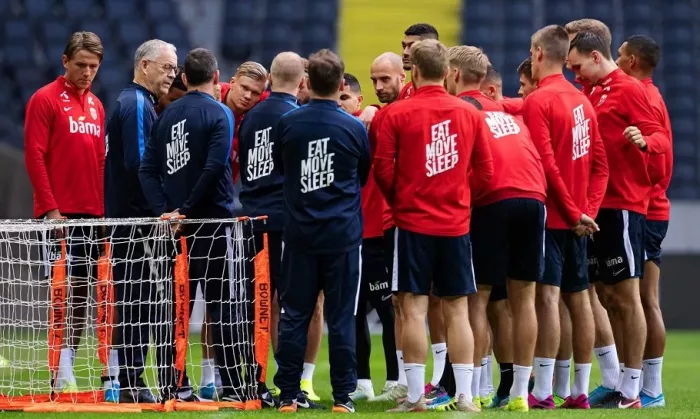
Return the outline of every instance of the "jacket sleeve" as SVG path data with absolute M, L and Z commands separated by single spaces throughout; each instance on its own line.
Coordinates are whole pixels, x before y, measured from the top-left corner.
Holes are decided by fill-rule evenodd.
M 146 99 L 141 91 L 136 91 L 133 97 L 125 100 L 121 103 L 120 122 L 124 153 L 124 166 L 127 171 L 132 172 L 138 172 L 145 151 L 146 135 L 150 130 L 152 122 L 150 116 L 146 113 L 145 102 Z
M 39 215 L 58 208 L 51 186 L 46 163 L 50 146 L 49 142 L 54 116 L 49 98 L 41 93 L 36 93 L 27 104 L 25 122 L 25 165 L 34 190 L 34 199 Z
M 362 128 L 357 128 L 358 133 L 357 137 L 359 148 L 359 153 L 358 172 L 361 186 L 365 186 L 369 177 L 371 165 L 371 157 L 368 133 L 363 125 Z
M 474 148 L 471 156 L 470 165 L 470 187 L 473 188 L 472 196 L 476 196 L 488 185 L 492 178 L 495 171 L 492 154 L 489 142 L 490 137 L 486 127 L 486 122 L 481 118 L 480 113 L 474 120 L 475 132 L 475 139 Z
M 162 176 L 163 172 L 162 161 L 162 149 L 163 145 L 158 136 L 158 120 L 153 126 L 150 132 L 150 138 L 146 142 L 142 161 L 141 160 L 138 174 L 142 189 L 151 210 L 158 215 L 162 214 L 166 211 L 167 203 L 164 193 Z
M 671 151 L 671 142 L 667 131 L 658 120 L 652 107 L 647 93 L 643 86 L 635 84 L 634 89 L 631 89 L 624 102 L 627 107 L 629 118 L 629 124 L 638 128 L 644 137 L 646 143 L 646 151 L 651 154 L 663 154 Z
M 544 105 L 536 98 L 528 97 L 523 106 L 523 118 L 527 126 L 530 131 L 532 140 L 541 158 L 546 177 L 548 188 L 547 196 L 552 199 L 554 205 L 569 225 L 573 227 L 578 224 L 582 214 L 582 210 L 577 207 L 569 192 L 567 187 L 562 178 L 554 156 L 552 145 L 550 126 L 551 122 Z
M 602 203 L 607 187 L 609 176 L 609 169 L 606 152 L 602 138 L 600 135 L 597 120 L 594 119 L 592 132 L 592 160 L 591 173 L 589 181 L 589 186 L 587 192 L 587 200 L 588 204 L 587 215 L 595 219 Z
M 226 167 L 231 151 L 234 124 L 232 114 L 226 108 L 217 119 L 208 144 L 207 157 L 203 169 L 188 198 L 179 210 L 180 214 L 188 216 L 192 208 L 197 206 L 200 201 L 212 184 L 219 178 Z
M 398 152 L 397 133 L 397 123 L 394 114 L 388 114 L 384 116 L 381 124 L 378 129 L 377 146 L 376 153 L 374 157 L 374 174 L 376 182 L 389 205 L 393 205 L 394 191 L 395 161 Z
M 106 134 L 106 120 L 104 108 L 100 101 L 99 107 L 101 126 L 101 135 L 98 141 L 96 149 L 98 165 L 99 193 L 101 216 L 104 216 L 105 212 L 105 201 L 104 197 L 105 185 L 104 179 L 106 152 L 105 136 Z

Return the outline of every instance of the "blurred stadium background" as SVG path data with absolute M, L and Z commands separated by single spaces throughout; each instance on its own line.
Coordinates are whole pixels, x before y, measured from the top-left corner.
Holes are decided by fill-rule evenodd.
M 62 73 L 61 54 L 70 33 L 77 30 L 93 31 L 101 37 L 105 47 L 105 58 L 92 90 L 101 98 L 109 115 L 119 92 L 131 78 L 134 50 L 146 39 L 159 38 L 177 45 L 180 63 L 190 48 L 201 46 L 214 50 L 220 60 L 222 79 L 227 80 L 242 61 L 255 60 L 267 66 L 278 52 L 291 49 L 305 56 L 318 49 L 328 47 L 338 51 L 345 60 L 347 70 L 361 79 L 366 103 L 376 102 L 369 76 L 369 66 L 374 57 L 385 51 L 399 52 L 404 29 L 415 22 L 427 22 L 437 26 L 442 41 L 449 46 L 463 43 L 482 47 L 503 76 L 505 96 L 515 96 L 518 88 L 517 66 L 528 54 L 530 36 L 538 27 L 585 17 L 601 19 L 612 29 L 614 52 L 626 37 L 635 34 L 651 35 L 662 47 L 662 59 L 654 79 L 666 99 L 674 130 L 674 175 L 668 194 L 673 204 L 671 225 L 666 241 L 662 288 L 662 302 L 668 326 L 672 328 L 700 328 L 700 317 L 695 299 L 700 293 L 700 282 L 697 277 L 700 264 L 700 224 L 695 220 L 700 213 L 700 92 L 693 79 L 700 71 L 700 0 L 283 0 L 0 0 L 0 184 L 0 218 L 27 218 L 31 216 L 32 190 L 24 168 L 23 145 L 24 105 L 35 90 Z

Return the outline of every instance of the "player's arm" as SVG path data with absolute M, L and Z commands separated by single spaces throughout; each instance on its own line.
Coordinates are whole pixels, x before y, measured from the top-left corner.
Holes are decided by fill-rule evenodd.
M 138 174 L 142 189 L 149 205 L 154 214 L 159 215 L 165 213 L 167 206 L 167 202 L 163 191 L 162 172 L 161 149 L 162 145 L 157 134 L 160 118 L 154 124 L 151 130 L 150 138 L 145 141 L 145 147 L 143 157 L 140 163 Z
M 101 136 L 97 144 L 96 150 L 98 165 L 98 177 L 99 181 L 98 185 L 99 191 L 99 195 L 101 206 L 101 216 L 104 216 L 105 207 L 104 192 L 104 173 L 106 153 L 105 146 L 105 141 L 106 125 L 104 108 L 100 102 L 98 102 L 99 106 L 98 106 L 101 130 L 100 129 Z
M 627 139 L 636 145 L 643 151 L 653 154 L 663 154 L 671 151 L 671 144 L 670 135 L 655 116 L 655 114 L 647 93 L 642 86 L 635 85 L 635 89 L 629 89 L 629 93 L 626 97 L 624 102 L 628 112 L 630 125 L 624 132 Z
M 473 121 L 472 123 L 475 128 L 475 141 L 469 167 L 470 171 L 470 186 L 475 191 L 479 191 L 488 185 L 494 175 L 495 169 L 489 141 L 490 136 L 487 131 L 486 123 L 481 117 L 479 112 L 475 110 L 469 113 L 473 114 Z
M 42 214 L 52 211 L 59 211 L 51 186 L 46 165 L 47 154 L 49 146 L 49 139 L 54 117 L 49 98 L 36 93 L 27 104 L 25 122 L 25 165 L 34 190 L 35 201 Z
M 357 128 L 356 131 L 358 132 L 357 137 L 359 149 L 358 173 L 361 186 L 365 186 L 369 176 L 372 161 L 371 160 L 371 155 L 368 134 L 366 130 Z
M 546 177 L 548 188 L 547 194 L 553 201 L 557 209 L 563 216 L 568 224 L 572 227 L 578 224 L 582 216 L 582 212 L 576 205 L 570 194 L 566 185 L 561 177 L 561 174 L 555 160 L 552 145 L 550 126 L 550 118 L 547 114 L 545 105 L 531 97 L 528 97 L 523 106 L 523 118 L 530 132 L 532 141 L 540 155 Z
M 523 98 L 504 98 L 499 102 L 503 105 L 505 112 L 514 115 L 521 115 L 523 106 Z
M 396 160 L 398 149 L 396 124 L 397 122 L 392 114 L 388 114 L 382 121 L 377 139 L 377 149 L 374 158 L 374 173 L 375 179 L 379 188 L 389 205 L 393 204 L 395 188 L 394 184 Z
M 241 169 L 240 165 L 239 148 L 239 141 L 235 125 L 235 120 L 232 120 L 233 127 L 232 144 L 230 153 L 232 166 L 233 182 L 236 182 L 240 174 Z M 239 127 L 238 134 L 240 133 L 240 125 Z
M 146 111 L 143 97 L 138 98 L 139 93 L 135 93 L 133 97 L 125 100 L 120 105 L 120 110 L 119 114 L 123 145 L 124 157 L 123 155 L 124 167 L 127 172 L 138 173 L 145 150 L 147 133 L 149 133 L 153 122 Z
M 212 184 L 216 182 L 226 167 L 231 150 L 234 124 L 233 119 L 229 112 L 224 111 L 216 119 L 215 125 L 208 143 L 207 157 L 203 169 L 188 198 L 179 210 L 180 215 L 188 216 L 192 208 L 197 206 L 202 198 L 210 188 Z
M 592 162 L 591 171 L 587 193 L 588 208 L 587 213 L 592 219 L 596 218 L 604 197 L 607 187 L 609 176 L 609 168 L 604 144 L 600 135 L 597 121 L 594 117 L 592 120 L 591 141 Z

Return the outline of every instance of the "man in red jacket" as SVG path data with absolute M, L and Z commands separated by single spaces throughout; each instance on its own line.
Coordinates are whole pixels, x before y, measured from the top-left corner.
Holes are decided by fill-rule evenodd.
M 532 60 L 528 56 L 518 67 L 517 72 L 519 76 L 520 87 L 518 93 L 519 96 L 524 99 L 537 88 L 537 83 L 533 81 L 532 68 Z
M 607 190 L 596 220 L 601 229 L 593 235 L 593 252 L 598 261 L 600 280 L 612 291 L 610 304 L 619 315 L 622 339 L 624 343 L 622 360 L 625 366 L 617 391 L 611 392 L 601 404 L 613 408 L 639 408 L 640 377 L 646 336 L 646 323 L 640 296 L 639 279 L 643 273 L 645 222 L 649 195 L 653 185 L 663 179 L 663 174 L 653 170 L 648 164 L 650 154 L 662 154 L 670 151 L 670 140 L 666 129 L 658 123 L 649 104 L 649 98 L 642 83 L 627 75 L 617 67 L 611 56 L 610 47 L 605 38 L 590 32 L 580 32 L 571 43 L 568 59 L 571 67 L 578 76 L 595 87 L 589 97 L 596 111 L 600 131 L 609 161 L 615 161 L 615 170 L 611 171 Z
M 486 310 L 492 286 L 508 286 L 508 298 L 513 318 L 514 372 L 513 383 L 509 393 L 510 401 L 504 409 L 514 411 L 528 411 L 527 394 L 538 324 L 535 313 L 535 284 L 540 278 L 543 264 L 546 182 L 540 159 L 524 125 L 505 112 L 503 106 L 484 95 L 479 89 L 487 72 L 488 60 L 480 49 L 470 46 L 450 47 L 447 86 L 449 92 L 456 95 L 480 110 L 480 118 L 486 129 L 493 158 L 494 174 L 489 182 L 472 188 L 473 207 L 471 225 L 471 237 L 474 255 L 473 262 L 478 287 L 476 295 L 469 296 L 470 320 L 474 332 L 475 348 L 474 360 L 479 363 L 486 353 L 488 339 Z M 472 391 L 478 391 L 481 372 L 477 366 Z M 478 172 L 472 172 L 472 176 L 478 176 Z
M 650 193 L 646 221 L 644 278 L 641 284 L 641 296 L 647 322 L 647 339 L 643 362 L 644 366 L 643 385 L 640 397 L 643 407 L 665 407 L 661 376 L 663 357 L 665 347 L 666 333 L 659 302 L 658 292 L 661 258 L 661 245 L 667 231 L 670 215 L 670 202 L 666 194 L 673 171 L 673 154 L 672 150 L 664 154 L 650 156 L 649 165 L 664 173 L 662 180 L 653 186 Z M 642 35 L 635 35 L 628 38 L 619 49 L 617 64 L 627 74 L 641 81 L 644 85 L 649 96 L 650 102 L 659 123 L 663 125 L 672 140 L 672 130 L 668 111 L 662 96 L 652 80 L 652 74 L 659 60 L 659 46 L 652 38 Z
M 545 237 L 545 267 L 543 279 L 537 288 L 537 309 L 539 328 L 535 358 L 535 386 L 529 400 L 530 408 L 555 409 L 553 386 L 555 361 L 560 339 L 559 309 L 560 289 L 572 318 L 576 336 L 574 355 L 576 376 L 573 393 L 558 396 L 567 398 L 563 407 L 589 409 L 588 390 L 594 342 L 594 325 L 588 293 L 587 229 L 598 230 L 594 220 L 604 196 L 608 180 L 608 168 L 604 145 L 600 136 L 595 111 L 585 95 L 567 81 L 562 72 L 569 50 L 569 40 L 565 29 L 555 24 L 541 29 L 532 36 L 531 49 L 531 75 L 538 87 L 524 102 L 523 115 L 543 163 L 548 185 L 547 209 L 548 216 Z
M 470 221 L 471 194 L 468 176 L 470 169 L 479 175 L 477 182 L 487 183 L 493 174 L 493 164 L 484 126 L 479 113 L 473 106 L 449 95 L 443 88 L 447 71 L 447 48 L 436 40 L 425 40 L 413 44 L 410 51 L 413 81 L 418 90 L 409 99 L 397 102 L 388 108 L 381 123 L 375 160 L 375 179 L 393 211 L 394 221 L 397 226 L 393 291 L 398 292 L 403 324 L 402 338 L 409 396 L 394 411 L 405 412 L 426 410 L 423 385 L 427 344 L 425 325 L 429 293 L 441 298 L 456 386 L 457 408 L 463 411 L 479 411 L 472 401 L 471 382 L 473 371 L 473 341 L 468 315 L 467 296 L 476 292 L 471 266 Z
M 91 84 L 99 69 L 104 51 L 100 38 L 92 32 L 76 32 L 70 37 L 62 57 L 65 74 L 37 91 L 27 102 L 25 124 L 25 160 L 28 173 L 34 189 L 34 217 L 58 220 L 66 218 L 96 218 L 104 216 L 104 195 L 105 121 L 103 105 L 90 90 Z M 66 232 L 57 235 L 67 239 L 71 297 L 70 304 L 72 316 L 68 321 L 69 336 L 61 352 L 58 376 L 51 379 L 55 389 L 72 392 L 77 390 L 73 369 L 74 359 L 86 321 L 87 300 L 89 279 L 95 276 L 95 263 L 99 255 L 95 227 L 69 227 Z M 60 255 L 60 248 L 54 237 L 46 241 L 48 263 L 55 261 Z

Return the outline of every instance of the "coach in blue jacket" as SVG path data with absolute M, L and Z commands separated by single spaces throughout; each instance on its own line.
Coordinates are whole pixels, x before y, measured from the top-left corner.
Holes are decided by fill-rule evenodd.
M 173 45 L 160 40 L 145 41 L 136 51 L 134 65 L 134 79 L 120 94 L 107 126 L 105 170 L 105 213 L 108 218 L 151 217 L 155 215 L 149 207 L 140 184 L 138 174 L 145 147 L 146 141 L 156 117 L 154 106 L 160 97 L 167 93 L 177 73 L 177 54 Z M 151 280 L 150 263 L 154 258 L 148 225 L 116 225 L 111 230 L 117 307 L 121 319 L 116 338 L 119 370 L 117 382 L 110 359 L 109 379 L 106 383 L 105 400 L 111 402 L 134 403 L 152 403 L 156 401 L 141 377 L 143 373 L 148 351 L 150 326 L 154 324 L 155 314 L 162 316 L 166 313 L 155 313 L 166 308 L 164 304 L 153 305 L 156 293 L 156 282 Z M 154 342 L 165 350 L 156 351 L 157 365 L 167 369 L 165 335 L 154 330 Z M 161 388 L 168 388 L 169 383 L 160 382 Z M 117 401 L 118 391 L 121 383 L 121 392 Z
M 311 96 L 309 104 L 284 115 L 279 122 L 273 157 L 274 164 L 284 175 L 284 189 L 285 207 L 283 237 L 284 242 L 282 279 L 279 290 L 281 308 L 278 348 L 275 355 L 279 368 L 274 380 L 280 391 L 280 412 L 296 411 L 297 405 L 308 403 L 300 389 L 300 380 L 307 341 L 307 332 L 319 291 L 324 290 L 326 315 L 329 332 L 329 349 L 331 381 L 336 412 L 353 412 L 354 408 L 348 396 L 356 388 L 355 323 L 360 274 L 360 251 L 363 229 L 360 199 L 361 186 L 365 184 L 370 170 L 370 154 L 366 129 L 359 120 L 339 108 L 337 101 L 343 88 L 344 64 L 338 56 L 329 50 L 322 50 L 310 56 L 308 74 Z
M 233 115 L 227 107 L 214 99 L 215 87 L 219 80 L 218 63 L 212 52 L 198 47 L 187 55 L 184 65 L 184 80 L 189 92 L 165 109 L 153 127 L 151 138 L 147 143 L 139 174 L 140 180 L 151 208 L 155 213 L 173 217 L 182 215 L 189 219 L 232 218 L 234 209 L 233 177 L 230 157 L 234 128 Z M 241 383 L 235 367 L 241 357 L 234 354 L 234 340 L 231 326 L 237 319 L 231 319 L 231 288 L 228 265 L 234 258 L 230 252 L 233 247 L 229 240 L 231 236 L 231 225 L 221 222 L 182 223 L 180 231 L 186 237 L 189 258 L 190 296 L 194 298 L 197 285 L 201 287 L 207 307 L 213 322 L 212 329 L 217 364 L 222 375 L 223 401 L 240 401 Z

